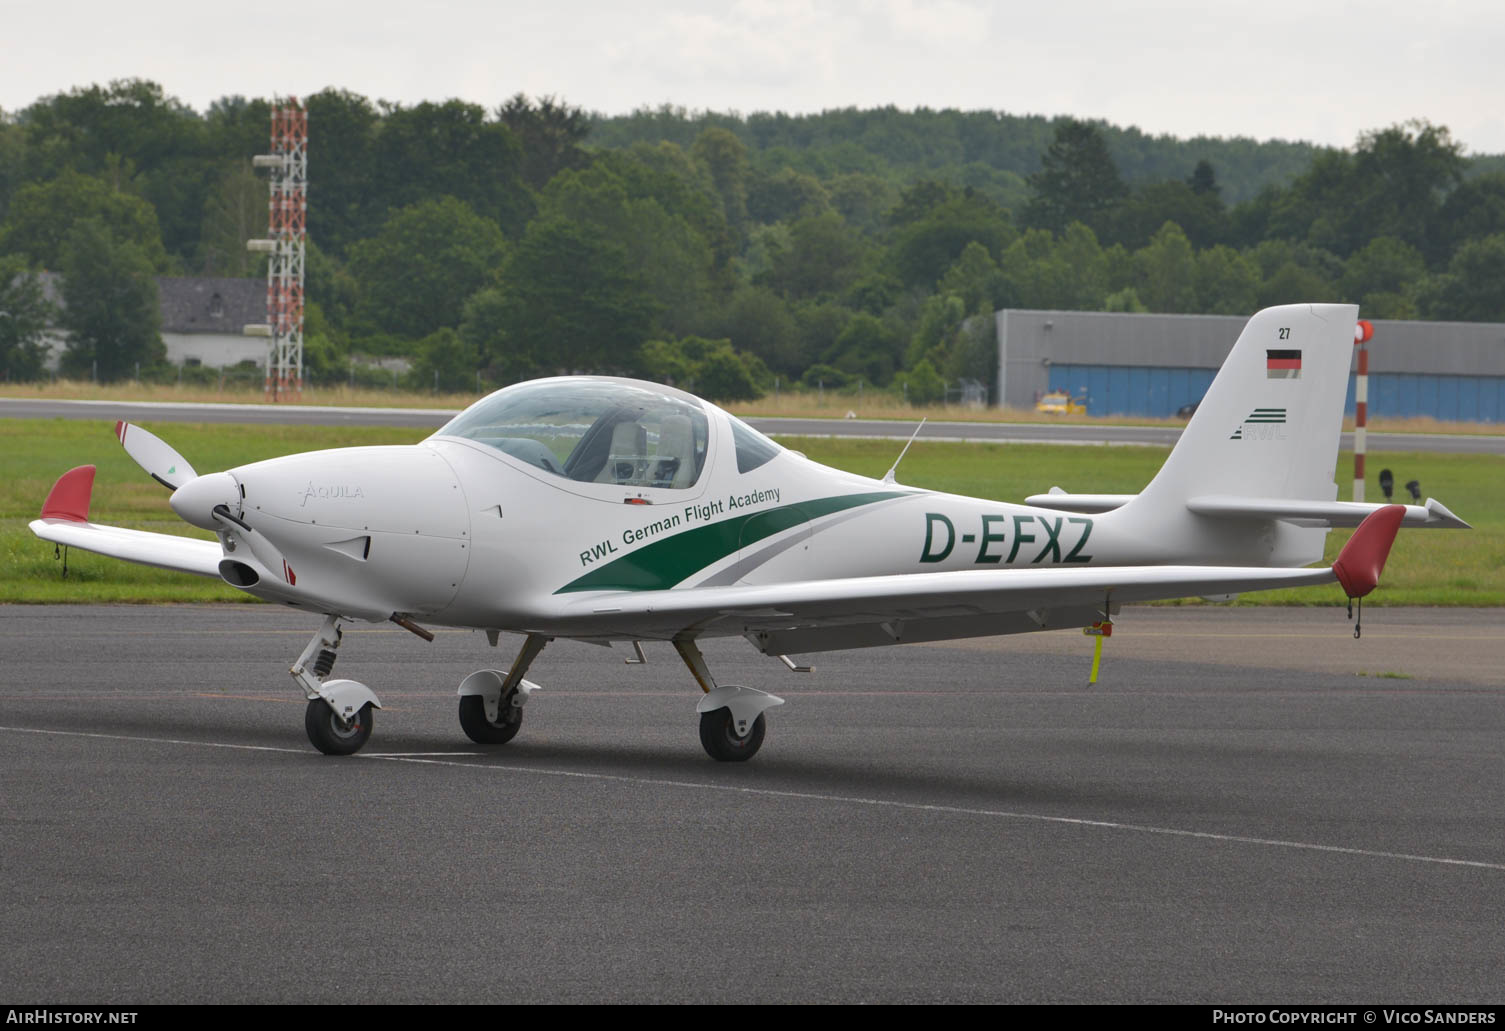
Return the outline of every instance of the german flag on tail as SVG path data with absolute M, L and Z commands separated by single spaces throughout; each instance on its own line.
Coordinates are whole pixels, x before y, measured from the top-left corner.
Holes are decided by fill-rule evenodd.
M 1300 349 L 1273 349 L 1266 351 L 1267 359 L 1267 379 L 1292 379 L 1301 377 L 1302 353 Z

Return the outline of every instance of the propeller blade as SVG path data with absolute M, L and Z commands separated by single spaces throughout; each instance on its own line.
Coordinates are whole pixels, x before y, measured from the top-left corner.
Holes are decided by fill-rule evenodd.
M 136 425 L 119 420 L 116 425 L 116 434 L 127 453 L 155 480 L 170 490 L 175 490 L 198 476 L 195 470 L 178 452 L 155 435 Z

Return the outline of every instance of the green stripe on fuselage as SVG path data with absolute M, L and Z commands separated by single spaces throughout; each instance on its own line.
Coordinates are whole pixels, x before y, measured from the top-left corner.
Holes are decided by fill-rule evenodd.
M 595 569 L 559 589 L 556 593 L 592 590 L 658 590 L 671 588 L 700 570 L 764 538 L 826 515 L 906 495 L 910 492 L 896 491 L 838 496 L 756 511 L 690 530 L 655 541 Z

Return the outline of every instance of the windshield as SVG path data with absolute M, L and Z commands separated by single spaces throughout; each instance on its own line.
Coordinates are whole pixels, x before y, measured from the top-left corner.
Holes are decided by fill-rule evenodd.
M 462 437 L 482 443 L 545 471 L 574 481 L 675 489 L 688 489 L 699 479 L 707 451 L 708 421 L 701 406 L 652 384 L 577 378 L 561 378 L 523 383 L 498 392 L 476 403 L 438 431 L 437 435 Z

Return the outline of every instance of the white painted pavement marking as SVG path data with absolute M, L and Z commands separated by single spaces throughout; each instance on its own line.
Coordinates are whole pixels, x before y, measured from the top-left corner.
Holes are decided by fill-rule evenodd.
M 819 793 L 588 772 L 447 761 L 423 756 L 475 756 L 483 753 L 464 752 L 431 753 L 361 753 L 353 758 L 445 766 L 482 771 L 568 778 L 635 785 L 714 791 L 761 797 L 840 804 L 1112 830 L 1227 843 L 1490 870 L 1505 872 L 1505 863 L 1461 859 L 1342 846 L 1064 816 Z M 276 747 L 18 727 L 0 726 L 0 732 L 87 738 L 288 754 L 311 755 L 306 748 Z

